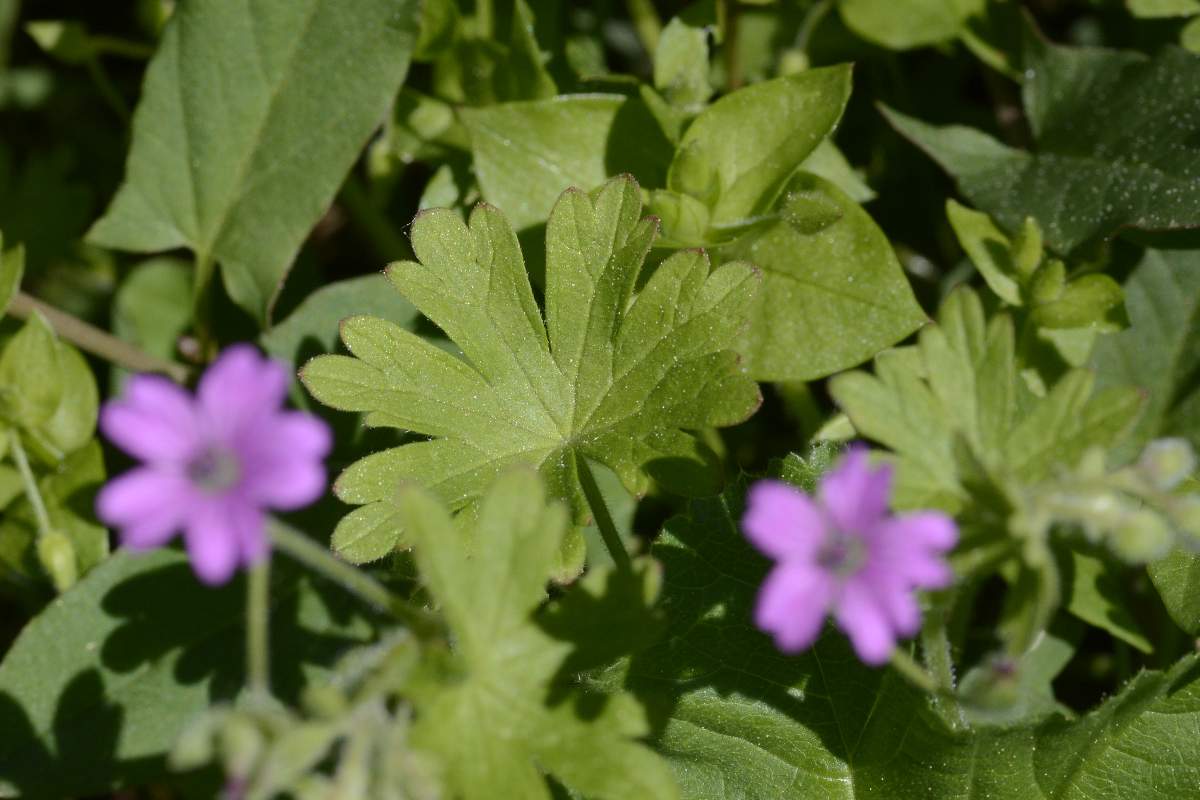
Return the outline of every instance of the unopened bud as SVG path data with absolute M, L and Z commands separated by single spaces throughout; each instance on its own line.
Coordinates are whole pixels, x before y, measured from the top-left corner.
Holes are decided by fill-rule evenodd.
M 251 718 L 243 714 L 232 714 L 226 720 L 220 732 L 220 740 L 221 754 L 227 776 L 243 779 L 249 776 L 263 752 L 265 744 L 263 735 L 256 722 Z
M 60 531 L 51 531 L 38 538 L 36 548 L 39 561 L 58 592 L 62 593 L 75 584 L 78 578 L 78 573 L 75 549 L 70 539 Z
M 1124 559 L 1133 563 L 1146 563 L 1165 556 L 1174 542 L 1174 536 L 1169 526 L 1159 514 L 1145 509 L 1131 512 L 1112 532 L 1111 544 L 1114 551 Z
M 1152 485 L 1163 491 L 1170 491 L 1196 470 L 1196 456 L 1189 442 L 1180 438 L 1167 438 L 1153 441 L 1146 446 L 1138 462 L 1138 470 Z

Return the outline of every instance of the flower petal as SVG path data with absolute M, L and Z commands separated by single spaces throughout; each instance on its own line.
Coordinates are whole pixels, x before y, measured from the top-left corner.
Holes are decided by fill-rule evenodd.
M 895 646 L 895 637 L 890 625 L 888 616 L 877 600 L 868 581 L 858 576 L 844 584 L 836 601 L 835 617 L 838 625 L 848 636 L 859 658 L 865 663 L 877 666 L 887 662 Z
M 916 587 L 930 589 L 944 588 L 953 582 L 954 574 L 940 554 L 953 547 L 957 540 L 957 529 L 952 519 L 938 512 L 928 511 L 915 513 L 883 521 L 878 526 L 879 532 L 873 543 L 873 549 L 882 567 L 902 576 Z
M 192 509 L 185 532 L 185 542 L 194 572 L 203 582 L 214 585 L 227 582 L 237 567 L 240 550 L 240 535 L 231 516 L 227 498 L 209 498 L 205 502 L 197 503 Z
M 854 445 L 834 468 L 824 476 L 819 486 L 818 495 L 820 503 L 837 527 L 846 532 L 863 533 L 869 530 L 881 520 L 887 511 L 891 492 L 892 468 L 886 464 L 871 468 L 867 448 Z
M 250 565 L 261 563 L 270 553 L 270 540 L 265 527 L 265 516 L 261 509 L 251 503 L 231 502 L 228 508 L 232 525 L 236 533 L 240 559 L 243 564 Z
M 243 432 L 240 446 L 244 472 L 243 489 L 252 499 L 271 507 L 290 510 L 310 504 L 323 494 L 327 486 L 327 475 L 321 459 L 329 452 L 332 442 L 328 426 L 317 417 L 299 412 L 278 413 L 255 429 Z
M 106 403 L 99 416 L 99 427 L 106 437 L 121 449 L 141 460 L 153 462 L 181 462 L 191 457 L 197 448 L 199 432 L 195 410 L 190 396 L 181 388 L 165 378 L 151 375 L 136 375 L 129 379 L 121 398 Z
M 289 381 L 289 372 L 281 363 L 260 356 L 258 350 L 249 344 L 239 344 L 227 348 L 203 375 L 197 389 L 197 398 L 200 409 L 213 434 L 227 440 L 262 420 L 266 416 L 277 412 L 285 399 Z
M 902 576 L 889 574 L 871 579 L 868 585 L 873 590 L 877 604 L 885 613 L 895 633 L 905 637 L 914 635 L 920 629 L 921 611 L 913 590 L 906 583 Z
M 772 633 L 779 649 L 785 652 L 797 652 L 811 646 L 820 634 L 825 616 L 833 595 L 833 579 L 821 570 L 804 564 L 786 563 L 772 570 L 760 590 L 755 611 L 755 623 L 759 628 Z
M 820 511 L 808 496 L 793 486 L 777 481 L 764 480 L 753 484 L 747 495 L 747 510 L 742 520 L 742 527 L 751 543 L 763 553 L 778 560 L 792 560 L 813 561 L 826 536 L 825 523 Z
M 181 528 L 186 514 L 192 503 L 192 491 L 190 485 L 179 475 L 169 471 L 150 468 L 137 468 L 109 481 L 99 492 L 96 499 L 96 514 L 107 526 L 120 528 L 122 544 L 135 549 L 147 549 L 163 545 Z

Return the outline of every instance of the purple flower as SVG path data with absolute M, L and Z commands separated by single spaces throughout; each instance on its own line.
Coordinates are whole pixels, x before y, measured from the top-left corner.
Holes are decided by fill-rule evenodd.
M 160 547 L 182 529 L 192 566 L 201 580 L 214 585 L 227 581 L 238 566 L 260 562 L 269 552 L 264 509 L 292 510 L 313 502 L 325 491 L 326 475 L 322 460 L 332 446 L 328 425 L 310 414 L 281 410 L 290 378 L 284 365 L 261 357 L 251 345 L 236 345 L 225 350 L 201 378 L 195 397 L 165 378 L 141 374 L 128 380 L 123 397 L 106 403 L 100 415 L 100 428 L 113 443 L 145 463 L 106 484 L 97 498 L 97 514 L 107 525 L 120 529 L 123 545 L 136 550 Z
M 863 662 L 879 666 L 888 660 L 898 638 L 914 635 L 920 627 L 920 610 L 914 590 L 944 588 L 952 582 L 953 574 L 941 556 L 957 542 L 957 530 L 952 518 L 930 510 L 893 517 L 888 510 L 892 478 L 890 466 L 870 467 L 865 447 L 853 447 L 821 481 L 816 501 L 792 486 L 776 481 L 760 481 L 750 489 L 743 528 L 754 546 L 777 562 L 761 588 L 755 613 L 756 625 L 772 634 L 780 650 L 793 653 L 811 646 L 819 636 L 825 616 L 830 611 Z

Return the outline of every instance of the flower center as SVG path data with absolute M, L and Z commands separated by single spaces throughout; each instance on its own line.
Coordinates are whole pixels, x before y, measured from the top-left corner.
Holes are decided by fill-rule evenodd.
M 852 575 L 864 566 L 867 554 L 864 543 L 860 538 L 849 535 L 835 528 L 817 553 L 817 562 L 821 567 L 841 577 Z
M 237 483 L 241 475 L 240 463 L 234 453 L 224 448 L 213 447 L 205 450 L 188 462 L 185 469 L 187 476 L 191 482 L 203 491 L 210 493 L 219 493 L 228 490 Z

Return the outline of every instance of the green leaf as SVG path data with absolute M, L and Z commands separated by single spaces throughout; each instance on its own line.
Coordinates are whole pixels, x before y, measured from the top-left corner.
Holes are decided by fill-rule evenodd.
M 790 181 L 781 202 L 781 218 L 742 237 L 720 252 L 752 263 L 763 271 L 763 288 L 756 296 L 749 314 L 750 323 L 741 336 L 737 350 L 746 357 L 748 372 L 758 380 L 811 380 L 857 365 L 910 334 L 926 320 L 887 238 L 868 214 L 842 191 L 824 179 L 802 172 Z
M 24 251 L 22 247 L 18 246 L 7 251 L 3 251 L 3 238 L 0 234 L 0 317 L 4 314 L 13 298 L 20 289 L 24 268 Z
M 654 54 L 654 85 L 671 104 L 688 108 L 702 108 L 712 94 L 713 88 L 709 82 L 709 68 L 708 31 L 702 27 L 693 27 L 677 17 L 671 20 L 663 30 Z
M 614 694 L 583 712 L 587 698 L 573 690 L 552 698 L 554 680 L 571 654 L 571 645 L 551 638 L 530 620 L 545 595 L 545 585 L 566 532 L 567 510 L 559 504 L 547 505 L 540 481 L 531 471 L 513 471 L 500 478 L 484 499 L 473 532 L 456 526 L 439 502 L 422 491 L 406 490 L 401 506 L 424 582 L 441 607 L 454 636 L 455 646 L 446 676 L 433 676 L 411 690 L 418 715 L 411 734 L 414 745 L 443 757 L 454 796 L 470 800 L 504 797 L 550 800 L 543 771 L 585 796 L 603 799 L 678 797 L 670 772 L 657 755 L 634 739 L 650 732 L 643 712 L 630 696 Z
M 125 552 L 114 555 L 28 624 L 0 664 L 0 791 L 6 795 L 67 797 L 101 793 L 116 786 L 151 780 L 165 773 L 164 755 L 187 723 L 215 700 L 232 698 L 241 687 L 244 588 L 240 580 L 218 591 L 196 582 L 182 554 L 172 549 L 136 555 Z M 286 565 L 278 569 L 273 589 L 272 642 L 276 652 L 290 652 L 295 657 L 273 661 L 276 691 L 283 697 L 294 697 L 302 682 L 321 677 L 322 667 L 347 647 L 370 637 L 370 628 L 337 593 L 327 597 Z
M 837 6 L 843 20 L 849 28 L 864 39 L 894 50 L 904 50 L 938 43 L 956 38 L 963 30 L 969 18 L 982 14 L 985 9 L 985 0 L 841 0 Z
M 797 168 L 836 127 L 851 91 L 851 68 L 847 65 L 810 70 L 745 87 L 722 98 L 701 112 L 685 132 L 671 165 L 667 182 L 668 189 L 692 195 L 710 207 L 713 226 L 720 228 L 744 224 L 749 218 L 768 212 Z
M 268 354 L 289 364 L 300 365 L 316 354 L 332 352 L 337 349 L 339 323 L 356 314 L 367 314 L 386 318 L 405 328 L 412 328 L 419 313 L 409 302 L 392 290 L 385 276 L 374 274 L 327 284 L 313 292 L 285 319 L 260 336 L 260 342 Z
M 589 191 L 601 185 L 609 176 L 625 172 L 635 175 L 642 185 L 653 188 L 664 184 L 673 149 L 641 99 L 612 95 L 569 95 L 547 100 L 505 104 L 476 109 L 461 109 L 460 114 L 469 131 L 476 172 L 485 199 L 501 208 L 518 231 L 543 223 L 565 186 L 577 186 Z
M 1200 14 L 1200 0 L 1125 0 L 1133 16 L 1148 18 L 1180 16 L 1189 16 L 1195 14 Z
M 946 203 L 947 217 L 960 244 L 989 287 L 1000 299 L 1013 306 L 1022 306 L 1020 272 L 1012 257 L 1012 243 L 1007 235 L 996 226 L 988 215 L 974 210 L 948 199 Z
M 1168 673 L 1142 672 L 1118 695 L 1077 721 L 1041 716 L 1003 726 L 971 725 L 949 730 L 929 701 L 890 670 L 869 669 L 856 660 L 839 632 L 828 632 L 812 649 L 797 656 L 782 655 L 752 623 L 753 598 L 770 564 L 747 544 L 736 524 L 743 512 L 740 488 L 721 497 L 694 501 L 687 516 L 671 519 L 653 551 L 664 563 L 664 608 L 671 638 L 632 659 L 627 686 L 665 718 L 655 747 L 673 764 L 684 798 L 767 800 L 883 798 L 1079 798 L 1121 800 L 1131 797 L 1191 798 L 1200 773 L 1200 741 L 1192 733 L 1200 722 L 1200 676 L 1196 657 L 1185 658 Z
M 1162 436 L 1181 436 L 1200 448 L 1200 252 L 1183 250 L 1147 250 L 1125 285 L 1126 306 L 1131 324 L 1127 330 L 1097 341 L 1092 363 L 1101 386 L 1135 385 L 1147 392 L 1146 408 L 1120 452 L 1123 457 L 1132 457 L 1151 439 Z
M 36 432 L 39 444 L 53 449 L 55 457 L 59 458 L 84 446 L 93 437 L 96 428 L 99 405 L 98 389 L 92 369 L 77 349 L 63 341 L 57 341 L 57 360 L 60 370 L 62 385 L 61 397 L 51 417 L 39 425 Z
M 876 194 L 857 171 L 850 164 L 842 153 L 830 139 L 826 139 L 814 149 L 802 165 L 802 169 L 832 182 L 857 203 L 865 203 L 875 198 Z
M 918 348 L 882 353 L 875 361 L 875 375 L 853 372 L 836 376 L 829 389 L 858 432 L 883 444 L 897 454 L 896 503 L 901 507 L 939 507 L 959 511 L 965 499 L 955 450 L 957 437 L 963 437 L 977 461 L 997 473 L 1030 484 L 1050 474 L 1056 464 L 1073 466 L 1090 445 L 1111 443 L 1132 422 L 1140 407 L 1139 392 L 1124 386 L 1093 392 L 1094 378 L 1087 370 L 1070 370 L 1041 398 L 1030 395 L 1017 374 L 1013 324 L 1005 313 L 986 321 L 979 297 L 965 287 L 950 294 L 939 313 L 938 324 L 922 329 Z
M 1170 615 L 1177 625 L 1192 636 L 1200 636 L 1200 555 L 1178 550 L 1165 558 L 1148 566 L 1149 574 Z
M 1155 650 L 1128 610 L 1131 606 L 1122 577 L 1100 557 L 1073 549 L 1069 554 L 1070 568 L 1064 579 L 1064 607 L 1072 614 L 1087 623 L 1105 630 L 1144 653 L 1151 653 Z
M 53 329 L 41 314 L 35 311 L 16 334 L 5 344 L 0 355 L 0 417 L 27 428 L 35 428 L 47 422 L 55 413 L 63 394 L 64 386 L 59 345 Z
M 510 6 L 507 42 L 500 36 L 489 38 L 490 31 L 484 31 L 484 36 L 461 39 L 455 47 L 445 52 L 435 63 L 434 83 L 437 94 L 450 100 L 478 106 L 502 102 L 548 98 L 557 94 L 557 87 L 545 67 L 546 58 L 541 51 L 534 35 L 534 18 L 526 0 L 515 0 Z
M 206 284 L 212 263 L 219 263 L 230 297 L 261 321 L 267 317 L 274 298 L 305 237 L 324 212 L 369 135 L 384 117 L 406 73 L 414 41 L 418 4 L 413 0 L 368 0 L 351 8 L 336 0 L 268 0 L 250 5 L 229 0 L 203 0 L 182 4 L 170 20 L 148 71 L 135 120 L 126 178 L 106 214 L 93 227 L 88 240 L 102 246 L 145 253 L 189 246 L 202 268 L 196 282 Z
M 165 257 L 157 257 L 141 262 L 132 269 L 117 290 L 113 305 L 113 331 L 119 337 L 160 358 L 171 359 L 176 355 L 178 338 L 186 331 L 190 323 L 193 298 L 190 266 L 183 260 Z
M 893 126 L 929 154 L 956 179 L 960 190 L 974 205 L 995 217 L 1003 227 L 1016 231 L 1027 214 L 1041 222 L 1047 243 L 1062 254 L 1126 227 L 1160 230 L 1200 227 L 1200 120 L 1188 110 L 1200 107 L 1200 57 L 1168 45 L 1152 59 L 1135 52 L 1053 46 L 1029 35 L 1025 60 L 1024 104 L 1036 141 L 1033 152 L 1014 149 L 977 130 L 956 126 L 938 128 L 885 109 Z
M 342 410 L 368 412 L 367 424 L 400 428 L 433 437 L 368 456 L 349 467 L 337 480 L 335 493 L 352 504 L 391 503 L 401 481 L 419 482 L 456 510 L 472 503 L 499 472 L 515 463 L 538 467 L 555 497 L 567 500 L 578 522 L 589 514 L 575 470 L 579 454 L 610 467 L 635 495 L 648 489 L 648 463 L 663 456 L 664 442 L 681 459 L 682 429 L 729 426 L 747 418 L 761 402 L 756 384 L 738 369 L 737 358 L 729 349 L 759 282 L 757 272 L 744 263 L 729 263 L 711 271 L 704 252 L 679 252 L 660 264 L 639 292 L 634 292 L 642 262 L 657 231 L 653 218 L 640 219 L 640 191 L 632 178 L 608 182 L 594 200 L 574 188 L 563 193 L 548 222 L 545 320 L 534 299 L 517 241 L 505 218 L 495 208 L 480 204 L 470 216 L 470 228 L 454 211 L 423 211 L 412 224 L 412 242 L 419 261 L 393 264 L 387 274 L 399 290 L 463 350 L 463 361 L 392 323 L 372 317 L 353 317 L 342 324 L 342 338 L 355 357 L 322 356 L 306 364 L 301 379 L 318 401 Z

